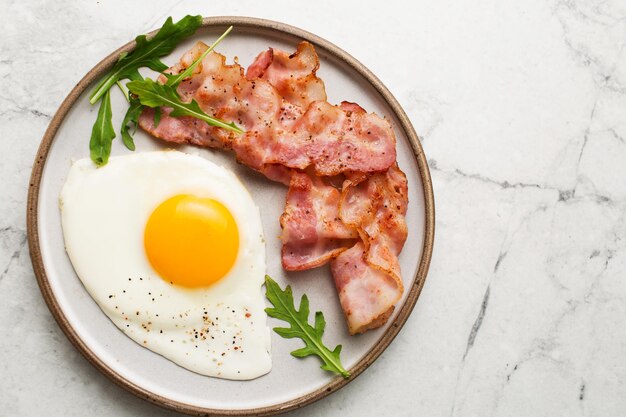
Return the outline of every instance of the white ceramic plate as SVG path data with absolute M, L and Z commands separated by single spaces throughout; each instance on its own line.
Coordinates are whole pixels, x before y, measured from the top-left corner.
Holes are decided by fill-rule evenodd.
M 88 95 L 93 85 L 115 61 L 120 51 L 133 49 L 131 43 L 106 58 L 85 76 L 60 107 L 43 139 L 35 162 L 30 186 L 28 215 L 29 241 L 33 263 L 43 296 L 62 329 L 75 346 L 99 369 L 112 380 L 135 394 L 166 407 L 193 414 L 268 415 L 302 406 L 325 396 L 350 382 L 321 370 L 318 358 L 295 359 L 288 353 L 302 345 L 299 339 L 285 340 L 272 332 L 273 369 L 269 374 L 251 381 L 231 381 L 205 377 L 189 371 L 138 345 L 118 330 L 93 301 L 76 275 L 64 249 L 58 202 L 59 194 L 73 159 L 88 157 L 88 142 L 98 106 L 89 106 Z M 256 55 L 270 46 L 293 51 L 300 40 L 307 40 L 315 45 L 321 64 L 318 74 L 325 82 L 329 102 L 338 103 L 344 100 L 358 103 L 367 110 L 387 117 L 395 127 L 399 166 L 407 174 L 409 187 L 409 204 L 407 216 L 409 235 L 400 259 L 405 287 L 404 295 L 386 326 L 359 336 L 349 336 L 328 267 L 297 273 L 285 273 L 280 265 L 279 217 L 283 210 L 286 188 L 236 163 L 232 154 L 186 146 L 177 148 L 183 152 L 197 153 L 235 172 L 251 193 L 261 211 L 267 246 L 267 273 L 283 286 L 291 283 L 297 298 L 305 291 L 311 300 L 311 311 L 322 310 L 328 322 L 324 339 L 328 345 L 343 344 L 342 361 L 354 378 L 376 359 L 393 339 L 411 312 L 425 279 L 432 251 L 434 220 L 432 188 L 426 161 L 417 137 L 405 113 L 387 89 L 360 63 L 332 44 L 307 32 L 279 23 L 249 18 L 224 17 L 205 19 L 204 26 L 189 40 L 181 44 L 163 61 L 172 65 L 198 39 L 209 44 L 231 24 L 236 27 L 217 49 L 231 60 L 236 56 L 244 67 L 250 64 Z M 165 148 L 165 144 L 138 130 L 135 139 L 138 152 Z M 121 94 L 112 91 L 113 124 L 117 131 L 127 106 Z M 119 135 L 113 144 L 113 155 L 129 153 L 122 145 Z M 269 326 L 283 324 L 270 318 Z

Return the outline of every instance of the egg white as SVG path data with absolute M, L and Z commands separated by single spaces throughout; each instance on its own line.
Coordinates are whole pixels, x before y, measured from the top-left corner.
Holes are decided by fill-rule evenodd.
M 261 290 L 265 272 L 265 247 L 259 210 L 248 192 L 233 173 L 200 157 L 175 151 L 159 151 L 112 157 L 104 167 L 97 168 L 90 159 L 77 160 L 72 166 L 60 196 L 63 232 L 67 252 L 77 274 L 90 294 L 113 323 L 137 343 L 192 371 L 205 375 L 230 379 L 253 379 L 271 370 L 270 331 L 266 324 L 265 302 Z M 223 279 L 207 288 L 187 289 L 169 283 L 160 278 L 147 259 L 143 242 L 145 225 L 152 211 L 165 200 L 177 194 L 189 194 L 216 199 L 230 210 L 238 226 L 240 243 L 236 263 Z

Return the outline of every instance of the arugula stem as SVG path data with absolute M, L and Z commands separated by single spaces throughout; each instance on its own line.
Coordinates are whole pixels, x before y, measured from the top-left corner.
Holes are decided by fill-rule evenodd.
M 89 101 L 91 105 L 95 104 L 118 80 L 119 72 L 109 74 L 105 80 L 105 81 L 100 84 L 92 93 Z
M 119 88 L 123 94 L 127 102 L 130 103 L 129 93 L 127 88 L 118 80 L 116 83 Z
M 121 67 L 116 71 L 108 75 L 105 82 L 100 85 L 90 96 L 90 104 L 97 102 L 100 97 L 118 81 L 121 73 L 122 75 L 127 69 L 131 68 L 135 65 L 134 62 L 140 61 L 150 56 L 161 47 L 161 44 L 167 42 L 167 40 L 164 40 L 160 43 L 153 44 L 151 49 L 147 49 L 143 54 L 136 57 L 134 55 L 132 61 Z
M 178 75 L 168 78 L 166 85 L 176 86 L 183 80 L 191 76 L 194 70 L 205 57 L 214 50 L 214 49 L 232 30 L 234 26 L 230 26 L 206 51 L 202 53 L 200 57 L 195 60 L 191 65 Z
M 184 109 L 188 112 L 194 117 L 205 121 L 210 124 L 214 126 L 219 127 L 233 131 L 239 134 L 243 133 L 244 131 L 238 127 L 226 123 L 221 120 L 204 114 L 189 110 L 190 109 Z M 176 102 L 168 99 L 164 97 L 162 97 L 163 102 L 166 103 L 164 107 L 168 107 L 177 108 L 181 106 Z

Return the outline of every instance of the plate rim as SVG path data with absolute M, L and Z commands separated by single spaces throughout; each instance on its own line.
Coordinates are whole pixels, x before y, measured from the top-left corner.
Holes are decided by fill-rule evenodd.
M 27 236 L 31 260 L 36 278 L 45 302 L 60 328 L 78 351 L 97 369 L 115 384 L 138 397 L 165 408 L 192 415 L 213 416 L 269 416 L 297 409 L 321 399 L 343 387 L 356 378 L 376 360 L 395 338 L 413 310 L 425 282 L 433 252 L 435 221 L 434 193 L 428 164 L 419 139 L 407 115 L 397 100 L 382 82 L 364 65 L 342 49 L 330 42 L 310 32 L 281 22 L 253 17 L 233 16 L 203 17 L 202 27 L 225 26 L 246 27 L 291 35 L 308 41 L 346 64 L 366 79 L 381 96 L 394 113 L 412 148 L 417 164 L 422 185 L 425 210 L 422 256 L 407 297 L 395 318 L 378 342 L 350 369 L 351 377 L 347 379 L 337 376 L 318 389 L 288 401 L 267 406 L 243 409 L 220 409 L 200 407 L 170 399 L 156 394 L 130 381 L 107 366 L 85 343 L 78 335 L 69 322 L 56 299 L 44 268 L 39 239 L 38 205 L 41 180 L 49 151 L 61 124 L 76 101 L 86 89 L 114 64 L 121 52 L 129 52 L 135 48 L 134 40 L 117 49 L 98 63 L 80 80 L 63 101 L 51 120 L 42 138 L 32 167 L 27 200 Z M 155 35 L 157 29 L 148 34 Z

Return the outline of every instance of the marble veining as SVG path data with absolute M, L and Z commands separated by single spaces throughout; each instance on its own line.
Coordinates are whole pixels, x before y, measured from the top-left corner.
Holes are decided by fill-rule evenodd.
M 25 206 L 30 170 L 39 141 L 57 107 L 76 82 L 101 58 L 136 35 L 155 28 L 169 15 L 247 15 L 284 21 L 330 39 L 369 67 L 394 93 L 413 121 L 428 157 L 435 190 L 437 217 L 435 250 L 429 277 L 413 314 L 390 348 L 360 377 L 336 394 L 290 415 L 405 416 L 622 416 L 626 409 L 626 281 L 626 70 L 626 3 L 622 0 L 553 0 L 457 2 L 380 2 L 364 7 L 357 1 L 293 3 L 288 1 L 203 3 L 156 1 L 30 1 L 0 0 L 3 34 L 0 44 L 0 144 L 2 188 L 0 202 L 0 376 L 0 414 L 23 416 L 39 415 L 43 409 L 50 416 L 175 416 L 122 391 L 101 375 L 76 352 L 53 320 L 40 295 L 30 263 L 26 241 Z

